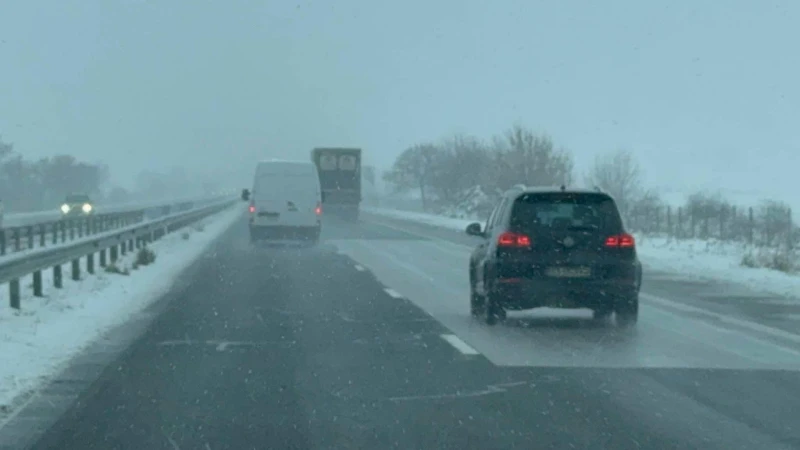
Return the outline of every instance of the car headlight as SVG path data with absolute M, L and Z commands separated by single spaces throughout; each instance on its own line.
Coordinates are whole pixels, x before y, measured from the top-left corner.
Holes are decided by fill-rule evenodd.
M 82 206 L 82 209 L 84 213 L 88 213 L 92 211 L 92 205 L 88 203 L 87 203 Z
M 62 213 L 67 214 L 70 210 L 70 208 L 68 204 L 65 204 L 61 206 L 61 209 Z

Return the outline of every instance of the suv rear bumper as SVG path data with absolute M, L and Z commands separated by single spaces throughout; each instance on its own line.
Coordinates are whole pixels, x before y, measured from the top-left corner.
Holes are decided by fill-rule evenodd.
M 525 279 L 503 279 L 496 282 L 492 290 L 492 298 L 499 306 L 509 310 L 523 310 L 544 307 L 572 309 L 587 308 L 596 310 L 603 309 L 613 309 L 618 302 L 625 302 L 637 294 L 639 290 L 638 283 L 627 280 L 601 280 Z

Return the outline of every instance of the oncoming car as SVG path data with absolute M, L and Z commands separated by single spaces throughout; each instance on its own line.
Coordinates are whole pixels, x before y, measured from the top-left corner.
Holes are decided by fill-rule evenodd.
M 642 272 L 633 236 L 626 232 L 615 201 L 609 195 L 598 191 L 560 188 L 517 188 L 506 192 L 489 217 L 483 230 L 479 222 L 467 226 L 467 234 L 481 237 L 482 241 L 470 256 L 469 268 L 471 313 L 491 325 L 505 317 L 506 310 L 524 310 L 542 307 L 573 309 L 590 308 L 598 320 L 615 315 L 618 326 L 631 326 L 637 321 Z
M 88 215 L 94 213 L 94 207 L 88 195 L 84 194 L 71 194 L 66 197 L 65 201 L 60 208 L 63 216 L 75 216 Z

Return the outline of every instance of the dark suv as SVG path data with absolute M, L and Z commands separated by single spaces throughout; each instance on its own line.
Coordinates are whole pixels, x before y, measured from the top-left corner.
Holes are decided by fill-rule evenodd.
M 483 231 L 480 223 L 469 224 L 467 234 L 481 237 L 484 241 L 472 252 L 469 268 L 472 314 L 492 324 L 505 318 L 505 310 L 521 310 L 545 307 L 577 309 L 588 308 L 593 310 L 595 319 L 605 319 L 616 313 L 617 324 L 621 326 L 635 325 L 638 315 L 638 300 L 642 274 L 633 236 L 626 232 L 615 201 L 604 192 L 562 188 L 519 188 L 506 192 L 491 214 Z

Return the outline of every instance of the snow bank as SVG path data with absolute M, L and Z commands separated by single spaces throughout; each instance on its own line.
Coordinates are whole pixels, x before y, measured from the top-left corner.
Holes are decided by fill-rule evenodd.
M 84 280 L 76 283 L 69 278 L 69 270 L 65 270 L 64 289 L 58 290 L 52 287 L 52 271 L 42 272 L 46 298 L 32 297 L 30 278 L 23 283 L 24 288 L 20 311 L 15 311 L 8 307 L 8 293 L 6 285 L 0 293 L 0 398 L 0 415 L 10 409 L 10 404 L 16 396 L 33 389 L 57 372 L 74 356 L 109 329 L 124 322 L 133 314 L 145 308 L 169 289 L 174 279 L 210 246 L 210 244 L 242 216 L 244 210 L 236 206 L 166 236 L 150 245 L 156 254 L 156 263 L 131 270 L 136 253 L 130 252 L 118 260 L 116 267 L 128 267 L 131 275 L 111 274 L 98 267 L 95 275 L 83 274 Z M 188 232 L 188 240 L 183 237 Z
M 758 250 L 742 244 L 694 239 L 679 240 L 636 234 L 637 250 L 645 267 L 655 270 L 681 274 L 688 278 L 713 279 L 737 283 L 750 287 L 754 290 L 792 297 L 800 297 L 800 277 L 770 269 L 742 267 L 741 263 L 745 255 Z M 398 220 L 411 221 L 463 232 L 469 223 L 486 221 L 478 219 L 459 219 L 422 213 L 376 208 L 363 208 L 367 212 Z

